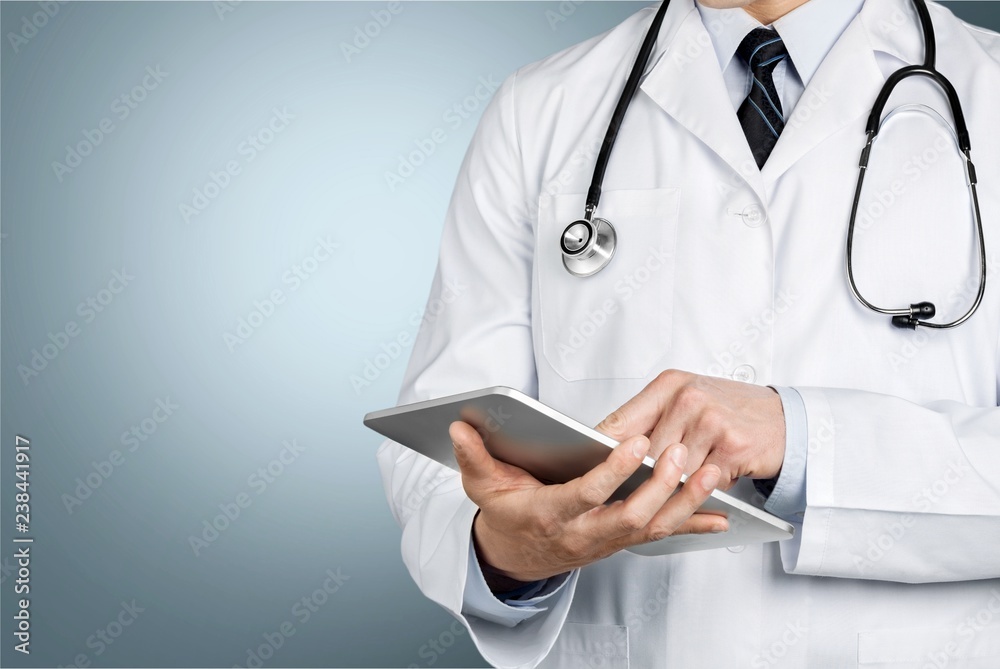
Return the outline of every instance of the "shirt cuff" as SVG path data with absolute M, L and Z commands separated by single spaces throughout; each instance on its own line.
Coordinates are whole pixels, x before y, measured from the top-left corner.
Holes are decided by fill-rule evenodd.
M 804 403 L 798 391 L 793 388 L 773 387 L 781 399 L 785 422 L 786 438 L 783 464 L 778 478 L 764 505 L 765 510 L 789 522 L 801 524 L 806 508 L 806 472 L 808 448 L 808 436 L 807 415 Z
M 512 627 L 544 611 L 549 607 L 540 605 L 564 591 L 569 574 L 564 574 L 533 583 L 530 587 L 519 592 L 513 597 L 508 596 L 502 600 L 492 593 L 487 585 L 475 551 L 474 543 L 470 541 L 470 551 L 468 561 L 468 570 L 464 595 L 462 613 L 476 617 L 508 627 Z

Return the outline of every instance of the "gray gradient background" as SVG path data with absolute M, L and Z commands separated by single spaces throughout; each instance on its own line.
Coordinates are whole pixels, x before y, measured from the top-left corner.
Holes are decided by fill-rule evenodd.
M 248 652 L 289 620 L 295 629 L 264 666 L 483 666 L 466 635 L 452 636 L 452 618 L 421 596 L 399 560 L 399 532 L 388 511 L 373 455 L 381 439 L 361 426 L 363 413 L 395 403 L 409 348 L 359 392 L 350 381 L 390 342 L 410 334 L 426 302 L 444 214 L 457 171 L 482 107 L 455 129 L 442 118 L 447 109 L 475 91 L 480 76 L 501 80 L 517 67 L 610 28 L 645 3 L 590 1 L 552 27 L 547 16 L 559 3 L 410 3 L 349 63 L 340 48 L 387 3 L 248 3 L 220 16 L 212 3 L 77 3 L 66 5 L 15 52 L 6 35 L 39 9 L 35 3 L 3 3 L 0 54 L 2 73 L 2 427 L 2 663 L 6 666 L 69 666 L 82 654 L 95 666 L 246 666 Z M 31 438 L 32 655 L 12 651 L 14 434 Z M 232 159 L 243 169 L 202 213 L 185 223 L 177 208 Z M 383 175 L 437 127 L 448 137 L 405 183 L 391 191 Z M 106 116 L 116 127 L 60 184 L 51 165 Z M 230 351 L 223 337 L 276 287 L 286 298 L 245 343 Z M 197 558 L 188 539 L 243 492 L 252 502 Z M 81 330 L 39 375 L 24 383 L 17 370 L 73 319 Z M 70 514 L 62 498 L 117 449 L 125 462 Z M 244 138 L 265 126 L 277 106 L 295 117 L 251 163 L 237 149 Z M 147 65 L 169 74 L 123 121 L 111 112 L 111 101 L 141 82 Z M 282 279 L 285 271 L 310 256 L 320 236 L 340 245 L 296 291 Z M 120 442 L 122 433 L 152 416 L 158 398 L 179 406 L 133 453 Z M 121 267 L 135 279 L 90 323 L 76 306 L 99 293 Z M 87 640 L 133 600 L 145 610 L 105 650 Z M 305 621 L 292 612 L 296 602 L 322 586 L 327 569 L 349 579 Z M 287 439 L 305 450 L 260 492 L 247 479 L 278 457 Z M 965 19 L 1000 28 L 1000 3 L 947 3 Z M 441 656 L 430 649 L 429 640 L 455 643 Z

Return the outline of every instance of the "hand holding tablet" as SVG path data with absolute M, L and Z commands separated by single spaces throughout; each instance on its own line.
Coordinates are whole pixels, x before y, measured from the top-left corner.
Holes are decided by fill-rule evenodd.
M 677 517 L 678 510 L 691 503 L 699 491 L 684 490 L 680 468 L 663 460 L 655 474 L 656 461 L 647 456 L 631 458 L 631 454 L 610 455 L 618 442 L 510 388 L 494 387 L 371 413 L 364 418 L 366 426 L 453 469 L 459 470 L 448 426 L 460 420 L 475 428 L 491 458 L 473 448 L 462 469 L 472 468 L 474 480 L 490 473 L 476 470 L 494 463 L 503 469 L 492 474 L 510 476 L 517 468 L 531 475 L 516 483 L 525 486 L 532 477 L 539 488 L 544 484 L 562 484 L 559 488 L 536 493 L 540 503 L 565 504 L 574 495 L 592 508 L 576 507 L 582 518 L 607 523 L 609 554 L 623 548 L 642 555 L 656 555 L 786 539 L 793 535 L 792 525 L 718 489 L 699 498 L 700 502 Z M 671 523 L 688 523 L 679 530 L 706 532 L 724 523 L 703 514 L 726 515 L 729 529 L 721 533 L 699 534 L 674 534 L 660 538 Z M 645 439 L 638 438 L 625 442 L 630 447 Z M 704 471 L 692 476 L 698 479 L 706 475 Z M 647 518 L 651 522 L 632 528 Z M 667 501 L 671 493 L 679 499 Z M 687 518 L 696 509 L 701 513 Z M 641 487 L 653 477 L 651 484 Z

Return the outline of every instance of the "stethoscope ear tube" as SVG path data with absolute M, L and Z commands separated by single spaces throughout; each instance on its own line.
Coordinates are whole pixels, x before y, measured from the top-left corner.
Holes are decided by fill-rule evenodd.
M 986 250 L 977 187 L 976 170 L 971 158 L 971 140 L 958 94 L 951 82 L 936 69 L 936 40 L 930 15 L 925 0 L 913 0 L 923 31 L 925 55 L 923 64 L 900 68 L 889 77 L 876 99 L 866 125 L 867 139 L 859 160 L 859 174 L 852 206 L 846 246 L 846 265 L 850 289 L 857 300 L 870 310 L 892 316 L 891 323 L 898 328 L 915 329 L 919 326 L 937 329 L 953 328 L 965 322 L 977 311 L 985 294 L 986 278 Z M 872 148 L 882 126 L 884 109 L 894 89 L 902 81 L 913 76 L 923 76 L 936 82 L 947 96 L 954 123 L 956 142 L 965 159 L 979 248 L 979 287 L 973 304 L 962 316 L 948 323 L 939 324 L 928 321 L 936 315 L 935 305 L 927 301 L 915 303 L 904 309 L 887 309 L 875 306 L 864 298 L 857 287 L 853 272 L 853 237 L 865 174 L 868 169 Z
M 565 228 L 560 242 L 564 265 L 571 274 L 580 277 L 593 276 L 611 262 L 617 244 L 617 235 L 613 225 L 606 219 L 594 218 L 601 196 L 603 182 L 612 150 L 627 110 L 637 90 L 657 37 L 670 0 L 663 0 L 648 30 L 614 111 L 599 152 L 585 206 L 585 217 L 572 222 Z
M 919 326 L 941 329 L 956 327 L 970 318 L 980 306 L 985 293 L 986 277 L 986 249 L 977 188 L 976 170 L 971 158 L 971 140 L 957 91 L 948 79 L 936 69 L 936 40 L 932 21 L 925 0 L 912 0 L 920 21 L 923 34 L 925 55 L 923 64 L 904 67 L 890 75 L 875 101 L 866 125 L 866 140 L 859 162 L 859 174 L 852 205 L 846 245 L 846 265 L 850 289 L 857 300 L 870 310 L 891 316 L 893 326 L 914 329 Z M 902 80 L 918 76 L 926 77 L 938 84 L 947 96 L 953 119 L 956 142 L 965 159 L 979 245 L 980 280 L 976 299 L 966 313 L 950 323 L 939 324 L 928 321 L 936 315 L 935 306 L 929 302 L 918 302 L 901 309 L 887 309 L 876 306 L 862 296 L 855 282 L 853 270 L 853 250 L 854 232 L 865 176 L 871 157 L 872 148 L 884 122 L 883 113 L 893 91 Z M 627 110 L 638 88 L 669 5 L 669 0 L 663 0 L 650 25 L 612 116 L 599 153 L 586 199 L 584 217 L 571 223 L 564 229 L 560 244 L 564 265 L 571 274 L 581 277 L 592 276 L 608 265 L 614 255 L 617 243 L 617 232 L 608 219 L 595 218 L 610 157 Z
M 986 249 L 977 189 L 976 173 L 969 149 L 963 149 L 962 153 L 965 159 L 979 249 L 979 285 L 976 297 L 969 309 L 960 317 L 950 322 L 941 324 L 929 322 L 937 313 L 934 303 L 924 301 L 912 304 L 908 308 L 898 309 L 887 309 L 876 306 L 865 299 L 861 294 L 856 284 L 853 272 L 853 241 L 855 225 L 866 171 L 868 169 L 872 147 L 877 136 L 877 132 L 870 132 L 859 162 L 859 174 L 852 206 L 848 230 L 846 253 L 846 264 L 849 286 L 856 299 L 869 309 L 878 313 L 892 316 L 891 322 L 896 328 L 915 329 L 920 326 L 936 329 L 947 329 L 956 327 L 966 321 L 978 310 L 985 293 L 987 273 L 986 264 Z

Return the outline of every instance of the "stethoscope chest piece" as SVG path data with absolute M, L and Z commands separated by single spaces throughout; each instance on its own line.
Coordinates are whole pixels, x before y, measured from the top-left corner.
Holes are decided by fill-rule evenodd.
M 595 274 L 608 265 L 614 255 L 617 243 L 617 234 L 612 224 L 604 218 L 593 218 L 592 220 L 582 219 L 576 220 L 565 228 L 560 241 L 564 265 L 568 272 L 577 277 L 587 277 Z

